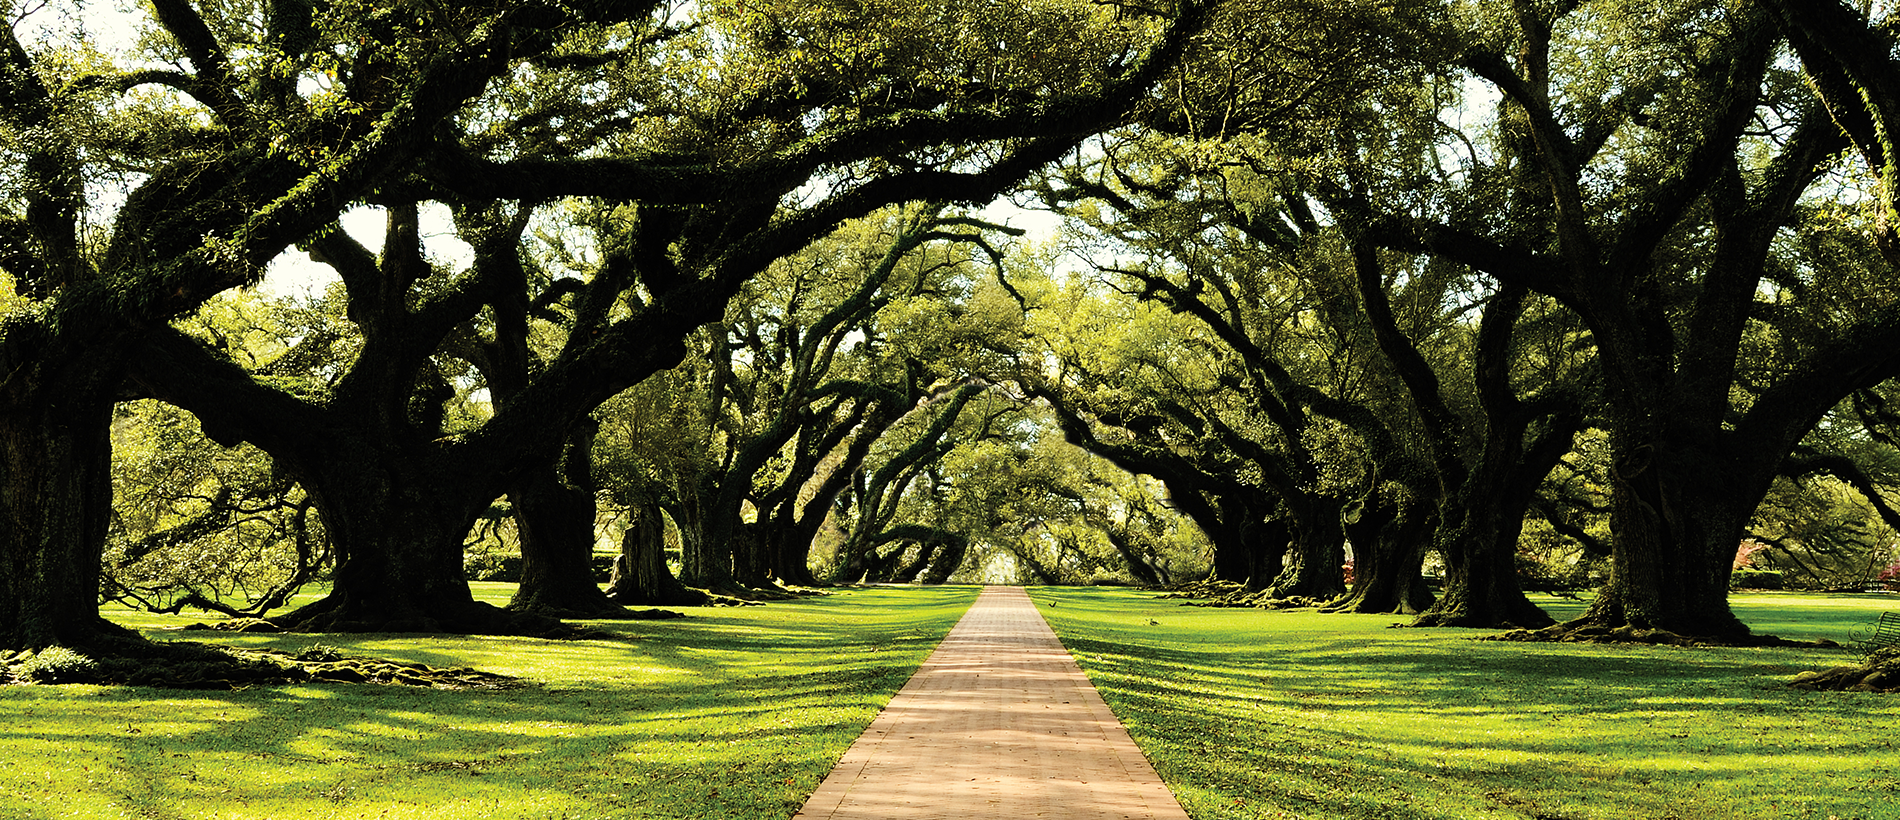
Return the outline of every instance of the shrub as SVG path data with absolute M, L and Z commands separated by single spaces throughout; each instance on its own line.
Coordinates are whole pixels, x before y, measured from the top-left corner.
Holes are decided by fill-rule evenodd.
M 46 684 L 65 683 L 80 683 L 97 680 L 100 665 L 90 657 L 63 646 L 53 646 L 42 650 L 20 665 L 16 673 L 21 679 L 29 682 Z
M 605 584 L 611 581 L 614 563 L 618 557 L 618 553 L 592 553 L 590 560 L 590 567 L 592 576 L 596 583 Z
M 1778 590 L 1784 588 L 1784 577 L 1781 571 L 1748 569 L 1738 569 L 1733 571 L 1730 584 L 1731 588 L 1765 589 Z
M 485 553 L 468 557 L 465 561 L 465 574 L 470 581 L 520 582 L 522 558 L 519 554 L 501 553 Z

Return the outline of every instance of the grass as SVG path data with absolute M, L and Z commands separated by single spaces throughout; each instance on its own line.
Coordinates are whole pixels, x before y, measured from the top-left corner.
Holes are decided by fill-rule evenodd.
M 293 635 L 151 632 L 153 638 L 203 640 L 294 651 L 319 642 L 345 652 L 446 666 L 464 666 L 533 679 L 539 687 L 506 691 L 444 691 L 370 685 L 306 685 L 214 692 L 91 686 L 0 687 L 0 818 L 287 819 L 303 818 L 788 818 L 976 596 L 975 587 L 916 590 L 848 589 L 822 598 L 756 607 L 690 610 L 687 620 L 597 624 L 620 633 L 611 638 L 576 641 L 405 635 Z M 120 612 L 112 617 L 143 630 L 174 628 L 193 619 Z M 505 602 L 511 585 L 477 583 L 478 598 Z
M 1855 657 L 1839 650 L 1715 649 L 1524 644 L 1474 641 L 1471 630 L 1386 629 L 1395 617 L 1181 607 L 1134 590 L 1046 588 L 1031 591 L 1043 612 L 1190 814 L 1198 820 L 1237 818 L 1624 818 L 1700 820 L 1726 818 L 1900 819 L 1900 699 L 1874 694 L 1801 692 L 1783 685 L 1797 671 L 1847 663 Z M 1735 609 L 1760 632 L 1840 641 L 1898 603 L 1891 596 L 1736 595 Z M 1579 602 L 1539 599 L 1558 618 L 1575 615 Z
M 297 650 L 319 643 L 345 652 L 520 675 L 540 685 L 513 691 L 443 691 L 367 685 L 309 685 L 206 692 L 92 686 L 0 687 L 0 818 L 57 818 L 788 818 L 975 595 L 968 588 L 847 590 L 819 599 L 736 609 L 698 609 L 685 621 L 599 624 L 620 634 L 578 642 L 406 635 L 309 636 L 165 631 L 192 619 L 119 611 L 111 617 L 164 638 Z M 1847 662 L 1844 651 L 1535 645 L 1471 641 L 1472 631 L 1387 629 L 1394 617 L 1188 608 L 1125 589 L 1034 589 L 1045 614 L 1196 820 L 1239 818 L 1815 818 L 1900 820 L 1900 700 L 1875 694 L 1798 692 L 1782 685 L 1794 672 Z M 1891 596 L 1737 595 L 1734 608 L 1760 632 L 1843 641 L 1896 602 Z M 478 597 L 504 602 L 511 585 L 475 584 Z M 1541 599 L 1558 618 L 1576 614 L 1580 602 Z

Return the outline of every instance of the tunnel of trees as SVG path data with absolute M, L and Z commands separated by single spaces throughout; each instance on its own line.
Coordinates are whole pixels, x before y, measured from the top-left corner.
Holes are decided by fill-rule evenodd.
M 828 584 L 974 582 L 1187 585 L 1237 601 L 1407 615 L 1415 626 L 1524 627 L 1549 640 L 1649 629 L 1709 642 L 1757 641 L 1727 604 L 1736 582 L 1860 589 L 1900 578 L 1900 164 L 1900 71 L 1891 21 L 1827 0 L 1398 3 L 1355 0 L 1173 0 L 1156 4 L 884 2 L 496 2 L 474 5 L 154 0 L 130 17 L 1 3 L 9 24 L 0 57 L 0 649 L 152 650 L 97 614 L 102 599 L 157 611 L 206 610 L 291 630 L 558 634 L 565 619 L 634 618 L 659 607 L 778 598 Z M 1556 625 L 1526 591 L 1596 588 L 1583 617 Z M 507 608 L 477 602 L 470 581 L 518 581 Z

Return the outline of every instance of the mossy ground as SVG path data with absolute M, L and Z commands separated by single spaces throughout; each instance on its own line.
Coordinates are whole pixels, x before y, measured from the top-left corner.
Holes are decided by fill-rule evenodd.
M 1797 672 L 1851 661 L 1848 652 L 1818 649 L 1703 649 L 1475 641 L 1475 630 L 1386 628 L 1399 617 L 1183 607 L 1136 590 L 1043 588 L 1031 595 L 1192 816 L 1200 820 L 1252 818 L 1527 818 L 1610 819 L 1900 818 L 1900 698 L 1880 694 L 1803 692 L 1786 686 Z M 1900 608 L 1894 597 L 1741 594 L 1733 606 L 1757 630 L 1790 638 L 1847 640 L 1884 608 Z M 1541 597 L 1538 601 L 1561 620 L 1578 614 L 1582 603 Z
M 0 818 L 287 819 L 302 818 L 788 818 L 974 598 L 975 587 L 906 590 L 862 589 L 759 607 L 690 609 L 681 621 L 589 622 L 610 635 L 574 641 L 400 634 L 308 635 L 160 631 L 197 619 L 126 613 L 112 616 L 158 639 L 176 638 L 296 652 L 316 642 L 340 652 L 448 667 L 463 666 L 528 679 L 538 685 L 514 690 L 448 690 L 368 684 L 303 684 L 204 692 L 86 685 L 0 687 Z M 478 596 L 505 602 L 509 585 L 477 584 Z

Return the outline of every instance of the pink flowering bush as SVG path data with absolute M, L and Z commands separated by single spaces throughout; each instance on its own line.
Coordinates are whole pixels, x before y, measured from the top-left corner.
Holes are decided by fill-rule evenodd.
M 1876 581 L 1889 591 L 1900 591 L 1900 558 L 1895 560 L 1876 575 Z

